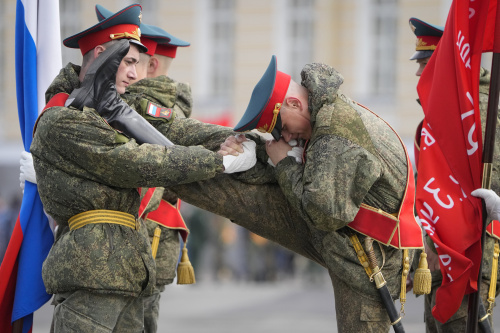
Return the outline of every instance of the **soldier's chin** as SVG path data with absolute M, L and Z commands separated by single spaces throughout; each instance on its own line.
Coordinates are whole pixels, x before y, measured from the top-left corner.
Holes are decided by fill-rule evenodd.
M 119 87 L 117 84 L 116 89 L 118 93 L 119 94 L 121 95 L 125 93 L 126 87 L 121 85 Z

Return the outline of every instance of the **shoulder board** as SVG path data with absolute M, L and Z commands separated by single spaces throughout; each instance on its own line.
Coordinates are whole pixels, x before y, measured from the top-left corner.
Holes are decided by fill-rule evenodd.
M 56 106 L 64 106 L 67 99 L 68 99 L 69 95 L 70 94 L 64 93 L 58 93 L 52 97 L 43 109 L 39 116 L 38 117 L 33 128 L 33 137 L 38 123 L 38 121 L 44 112 L 49 108 Z

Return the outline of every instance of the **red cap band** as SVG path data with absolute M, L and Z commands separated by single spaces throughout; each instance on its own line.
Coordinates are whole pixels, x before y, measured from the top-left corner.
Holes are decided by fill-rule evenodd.
M 141 38 L 141 43 L 146 46 L 148 50 L 146 53 L 147 54 L 151 56 L 153 56 L 157 47 L 157 42 L 151 39 L 144 37 Z
M 280 71 L 276 71 L 276 77 L 274 86 L 273 91 L 267 103 L 262 112 L 262 114 L 255 128 L 261 132 L 271 133 L 274 128 L 276 124 L 276 120 L 284 100 L 291 80 L 291 76 Z
M 439 42 L 441 37 L 433 36 L 418 36 L 417 38 L 416 47 L 416 51 L 435 50 Z
M 155 54 L 166 56 L 171 58 L 175 58 L 176 56 L 177 46 L 170 45 L 164 44 L 158 44 L 156 48 Z
M 140 42 L 140 31 L 137 25 L 131 24 L 120 24 L 90 34 L 85 36 L 78 40 L 78 44 L 83 56 L 84 55 L 97 46 L 108 42 L 112 40 L 125 38 L 130 39 L 135 39 Z

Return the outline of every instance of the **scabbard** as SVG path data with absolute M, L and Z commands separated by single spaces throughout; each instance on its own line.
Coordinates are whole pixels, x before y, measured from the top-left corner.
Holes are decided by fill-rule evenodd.
M 375 255 L 371 246 L 370 247 L 369 256 L 361 245 L 356 234 L 349 229 L 347 231 L 361 265 L 365 270 L 371 281 L 373 281 L 381 297 L 384 306 L 388 314 L 395 333 L 405 333 L 398 311 L 396 309 L 382 273 L 377 264 Z
M 482 333 L 491 333 L 493 332 L 487 317 L 486 311 L 483 303 L 480 299 L 479 304 L 479 319 L 480 317 L 478 324 L 479 328 Z
M 388 314 L 395 333 L 404 333 L 405 331 L 401 321 L 401 317 L 396 309 L 393 301 L 389 291 L 386 284 L 381 287 L 378 290 L 385 308 Z

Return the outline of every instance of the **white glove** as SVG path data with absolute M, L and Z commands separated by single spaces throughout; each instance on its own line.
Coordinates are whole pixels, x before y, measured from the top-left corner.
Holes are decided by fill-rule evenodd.
M 471 195 L 484 199 L 487 213 L 489 218 L 492 220 L 500 220 L 500 198 L 494 191 L 486 189 L 481 188 L 475 190 L 471 192 Z
M 24 151 L 21 153 L 20 166 L 20 178 L 19 176 L 20 183 L 20 187 L 24 190 L 25 185 L 25 181 L 28 181 L 32 183 L 37 184 L 36 178 L 36 174 L 34 169 L 32 157 L 31 153 Z
M 292 150 L 288 151 L 287 155 L 295 158 L 295 159 L 298 164 L 302 164 L 302 159 L 304 148 L 299 146 L 298 145 L 298 141 L 294 139 L 291 139 L 288 143 L 292 148 L 293 146 Z M 268 162 L 271 166 L 276 167 L 272 161 L 269 157 L 267 162 Z
M 256 155 L 256 143 L 250 140 L 242 143 L 243 148 L 244 152 L 239 154 L 238 156 L 230 155 L 223 156 L 223 164 L 225 168 L 224 173 L 232 173 L 245 171 L 251 168 L 255 165 L 257 160 Z
M 287 154 L 289 156 L 294 157 L 296 161 L 298 164 L 302 164 L 302 158 L 304 150 L 304 148 L 299 146 L 295 146 L 297 147 L 293 147 L 292 150 L 288 151 Z

